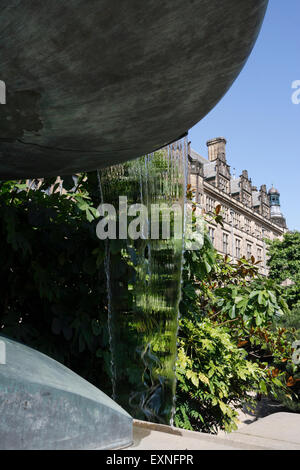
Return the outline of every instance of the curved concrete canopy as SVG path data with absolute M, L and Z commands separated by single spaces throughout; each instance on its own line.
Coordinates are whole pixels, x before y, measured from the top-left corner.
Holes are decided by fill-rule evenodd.
M 242 68 L 256 40 L 269 0 L 178 0 L 166 1 L 146 0 L 79 0 L 39 2 L 32 0 L 2 0 L 0 20 L 0 79 L 6 83 L 8 104 L 0 105 L 0 177 L 40 177 L 48 175 L 68 174 L 84 170 L 91 170 L 135 158 L 161 147 L 179 138 L 208 113 L 226 92 Z

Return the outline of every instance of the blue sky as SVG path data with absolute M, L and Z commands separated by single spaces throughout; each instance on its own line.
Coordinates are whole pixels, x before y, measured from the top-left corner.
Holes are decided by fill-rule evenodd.
M 269 187 L 273 184 L 281 192 L 281 205 L 290 229 L 300 230 L 300 209 L 299 205 L 300 185 L 300 105 L 292 104 L 292 82 L 300 79 L 300 0 L 270 0 L 268 9 L 262 29 L 253 51 L 245 67 L 227 94 L 211 112 L 189 132 L 189 138 L 192 142 L 192 147 L 204 156 L 207 156 L 206 140 L 215 137 L 224 136 L 227 140 L 227 159 L 232 168 L 236 168 L 236 174 L 240 176 L 242 169 L 248 169 L 253 185 L 258 186 L 265 183 Z

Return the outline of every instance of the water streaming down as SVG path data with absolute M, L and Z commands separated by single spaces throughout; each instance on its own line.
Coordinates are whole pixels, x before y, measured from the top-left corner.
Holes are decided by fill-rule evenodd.
M 184 257 L 186 241 L 185 237 L 186 233 L 187 215 L 187 206 L 188 208 L 186 193 L 187 193 L 188 179 L 188 141 L 186 136 L 184 140 L 181 151 L 182 165 L 183 189 L 184 187 L 183 198 L 183 228 L 181 260 L 180 290 L 180 298 L 178 303 L 177 318 L 176 344 L 176 359 L 174 365 L 174 370 L 176 374 L 176 368 L 175 366 L 177 358 L 177 342 L 179 327 L 180 313 L 179 304 L 181 299 L 182 293 L 182 287 L 183 281 L 182 277 L 184 262 Z M 170 422 L 170 425 L 173 426 L 176 412 L 176 375 L 175 378 L 175 392 L 173 396 L 173 403 Z
M 170 238 L 162 237 L 162 214 L 167 213 L 174 203 L 179 204 L 183 215 L 186 189 L 187 147 L 187 139 L 185 138 L 157 152 L 134 161 L 99 171 L 100 190 L 102 194 L 101 200 L 119 207 L 119 196 L 126 196 L 128 205 L 141 203 L 148 209 L 145 223 L 139 225 L 141 236 L 135 240 L 129 238 L 106 241 L 105 267 L 107 274 L 109 329 L 111 357 L 112 393 L 114 399 L 135 418 L 168 424 L 172 424 L 175 408 L 175 394 L 176 386 L 175 365 L 177 354 L 177 339 L 183 253 L 183 239 L 174 237 L 175 219 L 171 216 Z M 159 236 L 153 239 L 153 229 L 155 222 L 160 224 Z M 151 211 L 152 206 L 164 204 L 162 212 Z M 117 211 L 118 231 L 122 211 Z M 129 217 L 127 222 L 129 227 L 135 217 Z M 181 218 L 182 231 L 185 217 Z
M 113 336 L 113 328 L 112 305 L 111 280 L 110 277 L 110 252 L 109 241 L 107 238 L 104 243 L 105 243 L 104 261 L 104 265 L 106 280 L 107 302 L 107 325 L 109 341 L 110 357 L 110 368 L 111 376 L 112 392 L 111 396 L 114 401 L 116 398 L 116 380 L 115 361 L 114 357 Z M 98 170 L 97 173 L 98 184 L 100 195 L 100 202 L 104 203 L 103 191 L 102 188 L 100 172 Z

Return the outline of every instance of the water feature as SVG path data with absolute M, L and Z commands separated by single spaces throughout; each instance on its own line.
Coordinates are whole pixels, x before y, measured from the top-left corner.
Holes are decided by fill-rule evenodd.
M 177 337 L 183 251 L 183 239 L 175 236 L 176 219 L 171 215 L 170 237 L 163 231 L 162 216 L 175 203 L 184 211 L 186 184 L 187 152 L 187 138 L 183 139 L 159 151 L 134 161 L 99 171 L 101 201 L 113 204 L 116 210 L 119 206 L 119 196 L 127 196 L 128 207 L 132 204 L 143 204 L 149 211 L 145 224 L 140 224 L 141 235 L 138 239 L 106 240 L 105 264 L 108 298 L 108 325 L 111 355 L 112 397 L 136 418 L 168 424 L 172 423 L 175 406 L 175 390 L 176 386 L 175 367 L 177 352 Z M 151 211 L 151 206 L 164 204 L 162 211 Z M 117 210 L 118 229 L 120 228 L 121 211 Z M 153 236 L 158 222 L 161 230 Z M 182 232 L 185 218 L 180 218 Z M 128 227 L 134 218 L 128 216 Z
M 111 396 L 114 401 L 116 398 L 116 377 L 115 364 L 113 342 L 113 331 L 112 304 L 111 282 L 110 275 L 110 254 L 109 239 L 105 240 L 104 263 L 105 274 L 106 280 L 107 302 L 107 326 L 109 339 L 110 355 L 110 366 L 112 389 L 112 394 Z M 98 170 L 97 173 L 98 184 L 100 195 L 100 202 L 104 204 L 104 200 L 102 186 L 100 173 Z

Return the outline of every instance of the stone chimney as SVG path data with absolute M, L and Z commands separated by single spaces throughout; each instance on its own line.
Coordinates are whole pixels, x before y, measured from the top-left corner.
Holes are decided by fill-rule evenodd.
M 210 162 L 214 161 L 219 157 L 221 157 L 225 162 L 226 160 L 226 144 L 227 142 L 225 138 L 221 137 L 213 139 L 207 141 L 208 153 L 208 158 Z
M 267 187 L 264 183 L 262 186 L 261 184 L 260 191 L 260 192 L 265 193 L 267 193 Z

